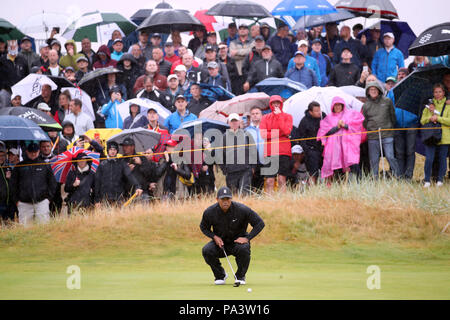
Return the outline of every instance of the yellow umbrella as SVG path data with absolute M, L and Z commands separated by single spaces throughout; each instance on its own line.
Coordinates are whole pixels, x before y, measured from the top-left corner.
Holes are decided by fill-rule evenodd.
M 100 138 L 100 139 L 102 143 L 101 143 L 105 150 L 106 150 L 107 146 L 107 140 L 111 137 L 121 132 L 123 130 L 116 128 L 112 129 L 100 128 L 94 128 L 96 129 L 91 129 L 83 134 L 87 136 L 91 139 L 96 139 L 97 137 Z M 72 147 L 73 147 L 74 142 L 72 144 L 68 146 L 68 149 Z M 85 143 L 85 147 L 87 147 L 86 145 Z

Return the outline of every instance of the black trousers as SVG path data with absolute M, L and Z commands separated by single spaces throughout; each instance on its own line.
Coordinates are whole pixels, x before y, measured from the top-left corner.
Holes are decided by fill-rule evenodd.
M 240 195 L 247 195 L 249 194 L 251 189 L 252 173 L 251 169 L 250 168 L 243 171 L 234 172 L 226 174 L 226 184 L 228 188 L 230 188 L 233 193 L 237 193 Z
M 236 277 L 239 279 L 244 279 L 248 269 L 250 262 L 250 244 L 249 242 L 245 244 L 232 243 L 228 243 L 224 245 L 226 252 L 228 256 L 234 256 L 238 267 L 236 273 Z M 202 250 L 202 254 L 204 258 L 206 263 L 210 266 L 216 280 L 225 278 L 225 271 L 221 264 L 219 258 L 225 258 L 225 255 L 223 251 L 220 247 L 216 245 L 214 241 L 211 241 L 205 245 Z

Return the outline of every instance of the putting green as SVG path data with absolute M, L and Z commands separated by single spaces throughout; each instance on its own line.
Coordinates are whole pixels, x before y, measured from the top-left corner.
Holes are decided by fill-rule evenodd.
M 403 248 L 381 243 L 364 246 L 349 245 L 331 249 L 286 243 L 266 244 L 254 244 L 252 248 L 252 259 L 247 277 L 247 284 L 234 289 L 232 275 L 224 286 L 214 286 L 211 271 L 202 259 L 201 248 L 205 242 L 173 242 L 169 244 L 142 246 L 135 248 L 109 248 L 85 252 L 70 251 L 54 254 L 34 248 L 0 248 L 0 299 L 212 299 L 421 299 L 450 299 L 450 272 L 448 242 L 428 249 Z M 81 289 L 69 290 L 65 284 L 71 275 L 65 272 L 70 265 L 77 265 L 81 272 Z M 367 285 L 367 268 L 373 264 L 380 268 L 380 289 L 368 290 Z M 231 274 L 226 260 L 222 259 L 222 266 Z M 235 269 L 234 257 L 230 258 Z

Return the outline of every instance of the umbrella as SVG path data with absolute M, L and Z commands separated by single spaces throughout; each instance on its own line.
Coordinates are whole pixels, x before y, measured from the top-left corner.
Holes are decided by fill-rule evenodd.
M 0 37 L 4 40 L 19 40 L 21 39 L 26 35 L 16 27 L 13 25 L 8 21 L 2 18 L 0 18 Z
M 0 141 L 21 140 L 46 141 L 50 141 L 50 139 L 40 127 L 34 122 L 28 119 L 23 118 L 15 116 L 5 115 L 0 117 Z
M 421 110 L 423 101 L 426 97 L 432 97 L 432 86 L 436 83 L 442 82 L 442 79 L 445 74 L 450 72 L 450 68 L 439 65 L 434 65 L 417 69 L 401 81 L 392 89 L 394 94 L 396 107 L 407 111 L 418 116 Z
M 219 130 L 223 134 L 229 127 L 229 125 L 221 121 L 207 119 L 200 118 L 192 121 L 184 122 L 178 129 L 174 131 L 172 135 L 183 135 L 183 130 L 187 130 L 192 138 L 194 137 L 194 133 L 201 132 L 203 136 L 203 134 L 210 129 L 214 129 Z
M 417 38 L 413 30 L 412 30 L 407 22 L 399 21 L 381 20 L 367 28 L 363 30 L 358 34 L 357 38 L 360 39 L 363 34 L 367 37 L 368 40 L 371 40 L 371 35 L 370 30 L 374 28 L 380 29 L 381 40 L 384 34 L 390 32 L 394 34 L 395 38 L 395 45 L 398 49 L 402 51 L 405 59 L 409 57 L 408 49 L 413 42 Z
M 56 83 L 52 81 L 49 77 L 45 75 L 35 74 L 30 74 L 17 83 L 11 88 L 13 95 L 20 95 L 22 99 L 22 104 L 25 104 L 41 95 L 41 90 L 43 85 L 50 85 L 52 91 L 56 90 L 58 87 Z
M 199 28 L 204 28 L 203 24 L 186 10 L 172 9 L 166 9 L 153 14 L 147 18 L 142 22 L 138 28 L 139 31 L 145 30 L 151 33 L 159 32 L 160 33 L 169 33 L 174 30 L 182 32 L 195 30 Z
M 412 44 L 409 49 L 409 54 L 417 56 L 431 56 L 435 57 L 437 56 L 448 55 L 450 51 L 450 22 L 446 22 L 429 28 L 422 32 Z
M 284 102 L 283 111 L 292 115 L 293 117 L 293 123 L 297 128 L 310 102 L 317 101 L 321 106 L 322 112 L 329 114 L 331 111 L 331 102 L 334 97 L 339 96 L 345 100 L 347 107 L 359 111 L 361 110 L 363 103 L 354 97 L 348 94 L 336 87 L 314 87 L 296 94 Z
M 68 174 L 71 170 L 75 170 L 75 166 L 72 162 L 79 154 L 83 153 L 92 159 L 92 161 L 89 161 L 90 165 L 90 169 L 94 174 L 97 169 L 99 164 L 100 154 L 87 150 L 77 147 L 73 147 L 68 150 L 50 159 L 51 167 L 56 180 L 60 183 L 65 183 Z
M 338 12 L 330 3 L 325 0 L 282 0 L 272 11 L 273 16 L 289 16 L 296 20 L 307 15 L 321 15 Z
M 397 11 L 390 0 L 339 0 L 335 5 L 336 8 L 345 9 L 353 13 L 358 16 L 367 17 L 365 18 L 373 17 L 389 19 L 399 19 Z
M 61 125 L 56 122 L 53 118 L 43 111 L 32 108 L 24 107 L 9 107 L 5 108 L 0 108 L 0 115 L 8 115 L 17 116 L 23 118 L 28 119 L 39 125 L 42 129 L 47 131 L 52 130 L 62 130 Z
M 96 12 L 86 13 L 67 27 L 62 36 L 68 39 L 72 39 L 76 41 L 80 41 L 85 37 L 89 38 L 92 42 L 107 43 L 111 38 L 111 36 L 114 30 L 119 30 L 124 35 L 128 35 L 136 29 L 136 25 L 118 13 L 101 13 L 98 11 L 94 11 Z
M 348 86 L 345 86 L 339 87 L 339 89 L 352 96 L 356 98 L 366 98 L 366 92 L 364 88 L 357 86 L 352 85 Z
M 70 94 L 72 99 L 77 99 L 81 100 L 82 104 L 82 112 L 86 113 L 94 122 L 95 120 L 95 115 L 92 103 L 91 97 L 83 90 L 79 88 L 71 87 L 67 87 L 65 88 L 61 88 L 61 92 L 62 91 L 68 90 Z
M 91 139 L 97 139 L 97 138 L 101 140 L 101 144 L 105 150 L 107 146 L 106 141 L 111 137 L 121 132 L 122 132 L 122 130 L 117 128 L 112 129 L 100 128 L 94 128 L 96 129 L 91 129 L 85 132 L 83 135 L 87 136 Z M 68 146 L 68 149 L 72 147 L 76 143 L 74 142 Z
M 230 100 L 226 101 L 217 101 L 207 108 L 200 112 L 199 118 L 221 121 L 222 122 L 227 123 L 227 117 L 232 113 L 237 113 L 241 116 L 249 113 L 251 108 L 254 106 L 258 106 L 262 110 L 269 109 L 269 101 L 270 97 L 266 93 L 262 92 L 257 92 L 255 93 L 246 93 L 246 94 L 237 96 Z
M 207 15 L 216 16 L 227 16 L 235 18 L 263 18 L 272 16 L 270 12 L 263 6 L 257 3 L 251 1 L 245 0 L 227 0 L 219 3 L 215 5 L 206 12 Z
M 102 94 L 106 98 L 102 88 L 101 82 L 100 81 L 102 77 L 108 75 L 106 74 L 115 73 L 121 73 L 122 71 L 118 69 L 111 66 L 110 67 L 102 68 L 91 71 L 84 75 L 82 79 L 78 82 L 78 86 L 82 89 L 88 92 L 92 93 L 98 91 L 96 90 L 101 90 Z M 98 87 L 98 89 L 94 88 Z
M 158 144 L 160 140 L 161 134 L 154 131 L 143 128 L 136 128 L 134 129 L 128 129 L 124 130 L 120 133 L 113 136 L 108 139 L 108 142 L 115 142 L 120 145 L 126 138 L 130 138 L 134 140 L 135 144 L 135 152 L 144 152 L 147 150 L 152 148 Z M 122 146 L 119 147 L 119 152 L 123 153 Z
M 71 87 L 75 88 L 75 85 L 70 81 L 67 78 L 59 76 L 47 75 L 47 77 L 53 81 L 59 88 L 64 87 Z
M 309 28 L 324 25 L 328 23 L 344 21 L 350 19 L 354 18 L 355 16 L 354 14 L 344 9 L 337 9 L 338 12 L 321 15 L 308 15 L 303 19 L 299 19 L 293 27 L 294 30 Z
M 201 93 L 201 95 L 207 98 L 211 101 L 214 102 L 218 100 L 218 101 L 222 101 L 231 99 L 235 97 L 235 95 L 227 90 L 221 86 L 216 86 L 204 83 L 200 83 Z M 192 99 L 192 94 L 190 93 L 190 89 L 186 91 L 185 96 L 188 102 Z
M 159 117 L 159 123 L 163 125 L 165 119 L 172 113 L 164 107 L 159 103 L 148 99 L 142 98 L 131 99 L 126 101 L 122 103 L 117 106 L 118 111 L 123 120 L 129 116 L 130 116 L 130 105 L 135 104 L 140 106 L 141 115 L 147 118 L 147 112 L 150 108 L 154 108 L 157 112 Z
M 129 19 L 137 25 L 140 25 L 144 20 L 152 14 L 153 9 L 139 9 L 138 11 L 133 14 Z
M 68 25 L 69 17 L 70 16 L 60 13 L 43 12 L 28 17 L 23 23 L 19 25 L 19 29 L 28 35 L 34 38 L 41 39 L 45 39 L 49 38 L 51 32 L 53 27 L 59 27 L 61 31 Z
M 277 78 L 271 77 L 261 81 L 255 85 L 259 92 L 264 92 L 269 95 L 280 95 L 288 98 L 297 93 L 297 92 L 301 92 L 307 90 L 307 89 L 304 85 L 300 83 L 287 78 Z
M 194 13 L 194 17 L 198 19 L 205 27 L 207 32 L 212 32 L 216 31 L 213 24 L 217 24 L 217 21 L 215 17 L 210 15 L 208 15 L 205 13 L 209 10 L 206 9 L 204 10 L 199 10 Z

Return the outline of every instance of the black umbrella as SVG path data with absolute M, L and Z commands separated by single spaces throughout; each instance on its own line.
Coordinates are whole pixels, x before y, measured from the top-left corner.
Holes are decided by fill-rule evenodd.
M 450 72 L 450 68 L 440 65 L 431 66 L 420 68 L 416 70 L 396 85 L 393 89 L 396 107 L 407 111 L 418 116 L 420 112 L 425 99 L 432 96 L 432 88 L 434 84 L 441 83 L 444 75 Z
M 144 30 L 150 33 L 169 33 L 175 30 L 180 32 L 191 31 L 195 30 L 199 28 L 205 28 L 203 24 L 186 10 L 172 9 L 167 9 L 153 14 L 144 20 L 140 25 L 137 30 L 140 31 Z
M 153 9 L 139 9 L 138 11 L 133 14 L 129 19 L 137 25 L 140 25 L 144 20 L 152 14 Z
M 419 35 L 409 48 L 409 54 L 416 56 L 431 56 L 435 57 L 444 55 L 448 55 L 450 52 L 450 22 L 446 22 L 429 28 Z
M 103 90 L 101 86 L 100 79 L 102 77 L 107 75 L 108 74 L 117 73 L 121 73 L 122 71 L 118 69 L 111 66 L 110 67 L 97 69 L 88 73 L 78 82 L 78 86 L 82 89 L 89 93 L 92 93 L 92 87 L 96 87 L 94 86 L 98 84 L 100 90 Z
M 327 23 L 338 22 L 343 21 L 354 18 L 355 16 L 354 14 L 344 9 L 337 9 L 337 12 L 323 15 L 308 15 L 303 19 L 299 19 L 293 28 L 295 30 L 309 28 L 324 25 Z
M 257 3 L 251 1 L 245 0 L 227 0 L 219 3 L 215 5 L 206 12 L 207 15 L 218 16 L 225 16 L 239 18 L 259 18 L 272 17 L 272 14 L 263 6 Z
M 34 122 L 30 120 L 15 116 L 5 115 L 0 117 L 0 141 L 30 140 L 37 141 L 50 141 L 50 139 L 40 127 Z
M 44 112 L 33 108 L 23 107 L 9 107 L 5 108 L 0 108 L 0 115 L 8 115 L 17 116 L 23 118 L 28 119 L 39 125 L 42 129 L 46 131 L 53 130 L 62 130 L 61 125 L 56 122 L 53 118 Z
M 47 75 L 51 80 L 55 82 L 55 84 L 59 87 L 57 88 L 74 87 L 76 86 L 70 81 L 67 78 L 58 76 Z

